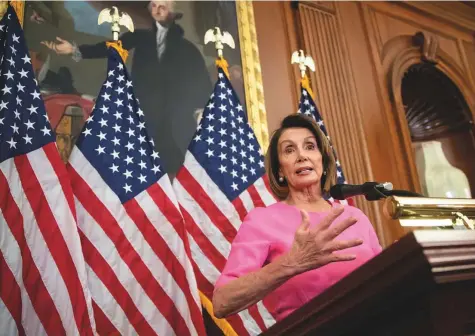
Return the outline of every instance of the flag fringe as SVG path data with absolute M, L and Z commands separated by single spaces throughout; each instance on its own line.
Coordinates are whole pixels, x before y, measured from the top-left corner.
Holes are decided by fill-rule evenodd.
M 226 60 L 222 57 L 221 57 L 217 59 L 216 60 L 216 66 L 220 67 L 224 72 L 228 78 L 229 80 L 230 78 L 230 77 L 228 69 L 228 64 Z
M 119 40 L 120 41 L 106 42 L 106 46 L 109 48 L 110 47 L 112 47 L 117 50 L 123 61 L 125 63 L 128 57 L 128 51 L 123 48 L 122 46 L 122 42 Z
M 305 74 L 306 75 L 302 78 L 301 83 L 302 88 L 304 88 L 310 95 L 313 101 L 314 100 L 315 102 L 315 97 L 313 92 L 310 86 L 310 81 L 307 75 Z
M 237 336 L 237 334 L 229 323 L 224 319 L 219 319 L 214 316 L 213 307 L 212 302 L 200 291 L 199 293 L 202 305 L 206 310 L 215 323 L 223 332 L 225 336 Z

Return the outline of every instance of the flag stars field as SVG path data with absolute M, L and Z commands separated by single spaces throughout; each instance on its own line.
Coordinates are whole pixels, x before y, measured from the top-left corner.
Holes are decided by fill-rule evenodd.
M 230 250 L 230 244 L 236 235 L 237 229 L 248 212 L 256 206 L 261 206 L 275 202 L 266 185 L 263 154 L 247 118 L 246 113 L 222 68 L 218 66 L 218 76 L 216 84 L 203 111 L 201 120 L 186 153 L 185 160 L 174 181 L 174 188 L 185 219 L 192 255 L 196 264 L 195 270 L 199 287 L 202 293 L 211 300 L 214 284 L 221 271 Z M 226 320 L 238 335 L 259 334 L 275 322 L 263 303 L 259 303 Z
M 87 274 L 75 217 L 72 191 L 67 173 L 56 146 L 54 133 L 51 128 L 37 84 L 21 26 L 13 8 L 9 5 L 1 21 L 0 30 L 1 59 L 0 64 L 0 165 L 0 269 L 1 279 L 0 302 L 2 309 L 0 316 L 1 333 L 7 335 L 92 335 L 95 327 L 89 290 L 87 286 Z
M 108 77 L 96 102 L 97 109 L 87 120 L 87 126 L 78 140 L 77 145 L 83 152 L 87 158 L 93 161 L 99 160 L 106 161 L 107 169 L 99 170 L 102 176 L 124 201 L 135 196 L 139 191 L 143 190 L 144 184 L 149 185 L 157 181 L 163 174 L 160 168 L 159 157 L 153 148 L 151 141 L 144 132 L 145 126 L 144 120 L 140 119 L 143 115 L 133 94 L 131 82 L 127 81 L 125 86 L 125 69 L 122 64 L 118 63 L 115 68 L 108 71 Z M 150 157 L 150 170 L 139 172 L 146 167 L 143 157 Z M 123 119 L 123 108 L 127 108 L 129 112 L 136 110 L 141 112 L 134 114 L 130 113 Z M 127 150 L 127 155 L 116 150 L 120 145 Z M 91 144 L 95 144 L 94 151 L 89 150 Z M 88 136 L 96 136 L 98 141 Z

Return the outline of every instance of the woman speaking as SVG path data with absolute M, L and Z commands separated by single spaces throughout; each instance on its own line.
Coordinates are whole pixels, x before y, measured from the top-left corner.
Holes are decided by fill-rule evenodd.
M 281 126 L 272 136 L 266 158 L 266 167 L 272 192 L 281 201 L 265 208 L 254 208 L 245 218 L 233 242 L 227 262 L 215 286 L 213 302 L 215 316 L 221 318 L 237 313 L 264 299 L 271 314 L 279 321 L 379 253 L 382 249 L 372 226 L 367 217 L 356 207 L 329 202 L 323 197 L 336 182 L 336 164 L 330 144 L 314 120 L 300 114 L 287 116 L 282 122 Z

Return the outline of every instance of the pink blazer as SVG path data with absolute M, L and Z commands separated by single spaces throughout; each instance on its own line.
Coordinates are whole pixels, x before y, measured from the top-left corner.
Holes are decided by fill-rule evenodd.
M 261 268 L 290 249 L 296 231 L 301 222 L 301 216 L 298 208 L 280 202 L 265 208 L 255 208 L 247 216 L 243 222 L 232 244 L 231 251 L 224 269 L 214 288 L 222 286 L 232 280 Z M 376 255 L 382 250 L 372 225 L 364 214 L 357 208 L 345 205 L 344 211 L 334 223 L 351 216 L 357 218 L 357 223 L 338 236 L 337 239 L 345 240 L 357 238 L 364 239 L 362 245 L 343 251 L 357 256 L 355 260 L 328 264 L 320 268 L 295 276 L 264 298 L 264 303 L 276 320 L 280 320 L 322 292 Z M 309 213 L 311 225 L 318 225 L 319 221 L 325 217 L 326 212 Z M 338 205 L 332 202 L 332 206 Z

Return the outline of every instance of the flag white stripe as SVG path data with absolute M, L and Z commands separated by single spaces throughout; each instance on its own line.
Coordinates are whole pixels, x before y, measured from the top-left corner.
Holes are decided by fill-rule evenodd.
M 83 155 L 81 151 L 76 148 L 73 152 L 70 158 L 70 164 L 97 196 L 109 211 L 111 215 L 117 222 L 123 231 L 126 237 L 140 256 L 142 260 L 173 302 L 185 321 L 190 321 L 190 325 L 187 324 L 191 333 L 196 333 L 194 325 L 191 321 L 190 314 L 185 295 L 174 279 L 172 274 L 167 271 L 160 258 L 154 252 L 125 210 L 117 196 L 102 179 L 97 171 Z M 109 264 L 115 264 L 110 259 Z M 143 197 L 139 194 L 136 199 Z M 145 193 L 148 195 L 147 191 L 143 191 L 141 194 Z
M 127 316 L 119 304 L 110 304 L 116 300 L 110 293 L 108 289 L 97 276 L 93 270 L 87 265 L 87 270 L 89 282 L 89 286 L 91 293 L 95 298 L 95 303 L 104 313 L 114 327 L 118 330 L 121 335 L 138 335 L 138 333 L 128 319 Z
M 51 254 L 44 238 L 39 228 L 31 206 L 21 185 L 19 175 L 12 158 L 3 162 L 0 168 L 6 177 L 12 196 L 23 215 L 25 230 L 25 239 L 31 251 L 32 257 L 37 267 L 44 284 L 52 299 L 56 307 L 64 328 L 68 334 L 78 335 L 79 333 L 75 321 L 72 304 L 69 298 L 69 294 L 66 285 L 56 264 Z
M 254 184 L 255 187 L 258 193 L 266 206 L 272 205 L 272 204 L 276 203 L 276 201 L 275 197 L 271 194 L 266 186 L 264 181 L 262 177 L 261 176 Z
M 0 241 L 0 250 L 20 289 L 22 306 L 22 314 L 21 319 L 23 327 L 27 335 L 46 335 L 46 331 L 44 330 L 43 326 L 38 317 L 27 292 L 24 286 L 23 280 L 21 251 L 19 246 L 8 225 L 6 225 L 6 221 L 1 210 L 0 211 L 0 223 L 5 223 L 5 225 L 0 225 L 0 237 L 3 237 Z M 2 326 L 5 320 L 0 319 Z
M 231 245 L 216 227 L 204 210 L 200 207 L 198 202 L 193 199 L 183 187 L 178 179 L 175 179 L 174 186 L 176 193 L 179 198 L 181 206 L 187 211 L 204 234 L 226 259 L 229 254 Z M 204 277 L 214 285 L 220 275 L 220 271 L 215 268 L 206 255 L 199 247 L 194 240 L 190 236 L 190 245 L 194 259 L 198 265 Z M 258 334 L 262 332 L 259 327 L 247 310 L 238 314 L 242 320 L 245 327 L 251 334 Z M 218 187 L 211 181 L 207 188 L 208 195 L 213 194 Z M 194 169 L 202 169 L 200 165 Z M 249 202 L 253 201 L 249 197 Z M 212 185 L 214 190 L 210 189 Z
M 192 296 L 197 305 L 199 308 L 201 304 L 198 293 L 196 289 L 196 281 L 191 262 L 186 254 L 184 242 L 174 227 L 167 219 L 161 210 L 152 199 L 148 193 L 141 193 L 135 198 L 156 230 L 164 240 L 169 248 L 176 257 L 178 261 L 184 268 L 188 283 L 191 287 L 190 293 L 195 294 Z M 171 184 L 168 175 L 164 175 L 158 182 L 159 186 L 163 189 L 171 189 Z
M 193 259 L 199 266 L 200 271 L 205 278 L 212 284 L 215 284 L 221 272 L 210 262 L 208 258 L 195 241 L 191 235 L 188 235 L 190 247 Z
M 214 224 L 210 224 L 212 221 L 207 214 L 192 197 L 176 178 L 174 184 L 177 195 L 181 195 L 180 200 L 181 205 L 189 214 L 198 227 L 208 239 L 211 243 L 226 259 L 229 255 L 231 246 L 218 228 Z
M 95 322 L 92 307 L 92 303 L 89 291 L 87 287 L 86 268 L 79 236 L 78 234 L 76 222 L 59 180 L 47 156 L 43 149 L 38 149 L 27 154 L 28 159 L 48 203 L 53 210 L 52 213 L 56 223 L 66 243 L 67 248 L 77 271 L 78 277 L 85 296 L 86 305 L 93 330 L 95 329 Z
M 255 207 L 252 199 L 251 196 L 247 190 L 246 190 L 240 194 L 239 197 L 241 200 L 246 210 L 246 214 L 247 213 L 253 209 Z
M 11 336 L 19 335 L 16 323 L 0 296 L 0 318 L 1 326 L 0 335 Z
M 207 195 L 222 213 L 226 215 L 227 218 L 235 228 L 237 231 L 241 224 L 240 216 L 232 204 L 222 191 L 219 189 L 206 172 L 190 152 L 187 152 L 185 159 L 184 166 L 193 177 L 201 186 L 207 193 Z M 181 203 L 181 197 L 180 200 Z
M 179 204 L 173 189 L 173 187 L 169 177 L 166 173 L 165 175 L 161 177 L 158 183 L 163 191 L 172 202 L 175 206 L 176 209 L 179 209 Z
M 196 243 L 191 235 L 189 235 L 189 240 L 193 258 L 199 266 L 200 270 L 203 275 L 210 283 L 214 285 L 220 275 L 220 271 L 212 264 L 203 252 Z M 246 309 L 245 311 L 241 311 L 238 315 L 242 321 L 246 329 L 251 335 L 260 334 L 261 332 L 260 328 L 252 317 Z
M 257 303 L 257 307 L 260 314 L 263 319 L 264 323 L 266 326 L 266 328 L 268 328 L 272 326 L 272 325 L 276 323 L 276 321 L 274 318 L 265 307 L 262 301 L 260 301 Z
M 247 309 L 238 313 L 246 329 L 250 334 L 251 335 L 258 335 L 262 333 L 262 331 L 257 324 L 250 314 L 248 310 Z
M 97 223 L 84 208 L 79 201 L 75 198 L 77 211 L 78 221 L 80 229 L 103 258 L 112 268 L 118 280 L 129 294 L 132 300 L 141 314 L 147 319 L 153 330 L 160 334 L 165 334 L 169 333 L 173 330 L 165 318 L 145 292 L 142 287 L 138 285 L 136 280 L 128 265 L 119 257 L 115 246 L 111 240 Z M 102 286 L 97 285 L 94 281 L 101 281 L 96 277 L 92 277 L 88 279 L 90 288 L 95 302 L 106 312 L 112 311 L 114 314 L 116 307 L 120 305 L 112 298 L 112 300 L 100 290 Z M 109 319 L 115 315 L 107 315 Z

